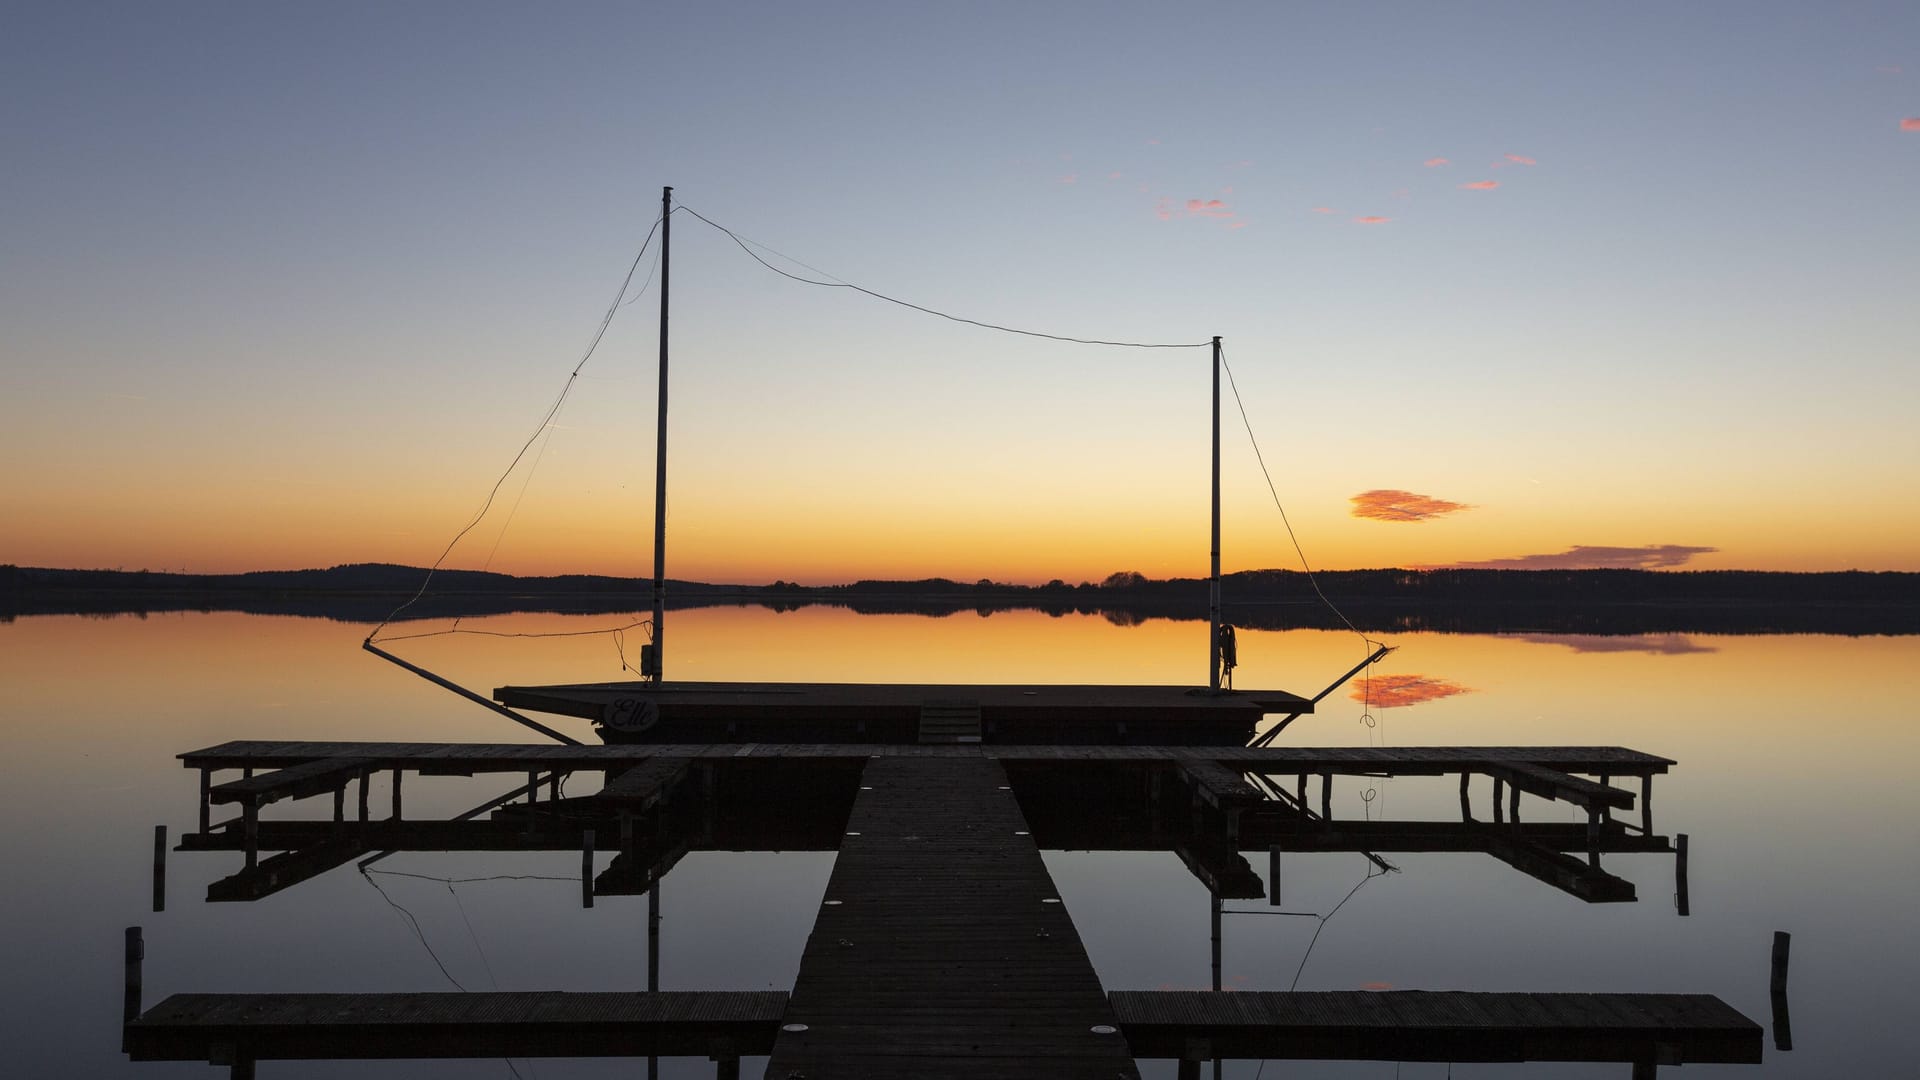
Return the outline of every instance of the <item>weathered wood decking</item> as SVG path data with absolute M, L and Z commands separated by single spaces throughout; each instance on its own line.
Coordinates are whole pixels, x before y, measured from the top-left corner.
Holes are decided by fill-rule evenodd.
M 1111 994 L 1112 1005 L 1135 1056 L 1146 1058 L 1232 1058 L 1491 1062 L 1504 1061 L 1608 1061 L 1646 1064 L 1757 1063 L 1762 1059 L 1762 1028 L 1714 996 L 1691 994 L 1500 993 L 1411 991 L 1283 992 L 1117 992 Z
M 783 1030 L 771 1056 L 769 1077 L 1081 1077 L 1102 1080 L 1138 1075 L 1084 947 L 1050 879 L 998 763 L 976 756 L 972 761 L 887 756 L 870 761 L 788 1005 L 786 1023 L 807 1025 L 802 1031 Z
M 788 999 L 785 992 L 506 992 L 365 994 L 184 994 L 171 996 L 124 1027 L 126 1051 L 132 1060 L 240 1061 L 315 1058 L 461 1058 L 470 1057 L 695 1056 L 727 1058 L 768 1053 Z

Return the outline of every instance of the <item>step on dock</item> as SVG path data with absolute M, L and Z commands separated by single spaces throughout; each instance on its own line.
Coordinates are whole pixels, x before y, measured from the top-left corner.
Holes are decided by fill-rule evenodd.
M 1132 1057 L 1074 925 L 1059 898 L 998 761 L 877 756 L 869 763 L 810 939 L 767 1073 L 774 1077 L 1083 1077 L 1101 1080 L 1137 1076 Z

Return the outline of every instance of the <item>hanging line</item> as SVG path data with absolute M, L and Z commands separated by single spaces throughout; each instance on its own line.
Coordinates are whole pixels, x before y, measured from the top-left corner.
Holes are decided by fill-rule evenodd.
M 1366 649 L 1385 648 L 1385 643 L 1368 637 L 1327 597 L 1318 584 L 1316 575 L 1305 554 L 1277 492 L 1277 487 L 1265 462 L 1223 347 L 1219 354 L 1221 365 L 1227 376 L 1228 384 L 1270 494 L 1308 581 L 1318 597 L 1345 625 L 1361 639 Z M 1363 707 L 1362 722 L 1374 727 L 1371 709 L 1370 678 L 1372 663 L 1367 663 L 1363 678 Z
M 479 510 L 469 522 L 456 533 L 430 568 L 416 593 L 389 613 L 366 638 L 364 644 L 373 643 L 385 627 L 424 596 L 433 578 L 456 546 L 488 513 L 507 479 L 562 408 L 576 383 L 581 371 L 592 357 L 619 309 L 626 300 L 631 281 L 660 227 L 661 220 L 657 218 L 623 278 L 619 289 L 580 360 L 573 368 L 559 393 L 539 423 L 492 486 Z
M 821 280 L 805 277 L 779 268 L 760 256 L 753 248 L 758 247 L 778 257 L 802 266 L 808 265 L 764 245 L 746 240 L 730 229 L 711 220 L 685 204 L 674 207 L 675 212 L 684 211 L 728 236 L 746 253 L 768 270 L 801 283 L 822 287 L 849 289 L 880 300 L 952 321 L 1012 334 L 1070 343 L 1115 347 L 1159 349 L 1210 348 L 1212 340 L 1201 342 L 1154 343 L 1083 338 L 1023 329 L 960 316 L 900 299 L 838 278 L 812 267 L 806 267 L 832 280 Z

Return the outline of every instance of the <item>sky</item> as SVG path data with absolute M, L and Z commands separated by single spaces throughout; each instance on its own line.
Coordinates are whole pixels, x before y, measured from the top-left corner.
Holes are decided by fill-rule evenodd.
M 1920 571 L 1919 318 L 1920 4 L 324 4 L 13 3 L 0 26 L 0 563 L 219 572 L 377 561 L 430 565 L 507 479 L 445 565 L 524 573 L 650 574 L 659 317 L 654 228 L 662 193 L 755 244 L 775 266 L 984 322 L 1072 337 L 1147 343 L 1224 343 L 1222 560 L 1226 569 L 1476 566 Z M 1207 573 L 1211 349 L 1090 346 L 998 332 L 770 273 L 715 227 L 681 211 L 672 217 L 668 573 L 735 583 L 933 576 L 1025 582 Z M 573 377 L 616 295 L 613 322 Z

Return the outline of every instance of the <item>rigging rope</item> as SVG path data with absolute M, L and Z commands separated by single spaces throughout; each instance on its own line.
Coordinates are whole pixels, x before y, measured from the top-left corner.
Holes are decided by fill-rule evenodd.
M 625 301 L 633 277 L 659 229 L 662 219 L 656 220 L 624 276 L 620 287 L 580 360 L 573 368 L 557 397 L 492 487 L 479 510 L 469 522 L 458 531 L 429 569 L 418 590 L 383 619 L 364 640 L 373 643 L 384 628 L 425 594 L 433 578 L 457 544 L 487 515 L 504 483 L 562 408 L 577 381 L 581 371 L 592 357 L 603 339 L 616 313 Z
M 1228 384 L 1272 499 L 1309 583 L 1321 601 L 1353 632 L 1362 640 L 1364 648 L 1368 651 L 1385 644 L 1368 637 L 1322 591 L 1277 492 L 1277 487 L 1265 462 L 1223 347 L 1219 353 L 1220 363 L 1227 376 Z M 1371 711 L 1370 677 L 1371 664 L 1363 674 L 1363 711 L 1360 721 L 1372 729 L 1375 724 Z
M 1116 347 L 1162 349 L 1211 347 L 1212 342 L 1151 343 L 1083 338 L 1016 328 L 960 316 L 900 299 L 838 278 L 811 267 L 807 267 L 833 280 L 819 280 L 792 273 L 773 265 L 753 250 L 755 246 L 802 266 L 806 265 L 756 242 L 747 241 L 730 229 L 711 220 L 690 207 L 683 204 L 675 207 L 675 212 L 684 211 L 728 236 L 746 253 L 768 270 L 801 283 L 830 288 L 845 288 L 897 305 L 952 321 L 1012 334 L 1071 343 Z

